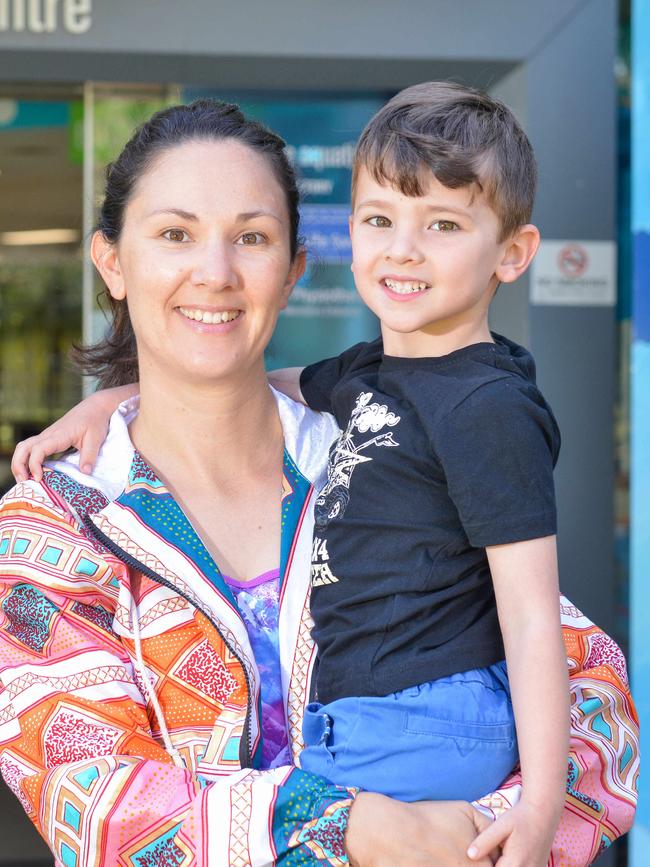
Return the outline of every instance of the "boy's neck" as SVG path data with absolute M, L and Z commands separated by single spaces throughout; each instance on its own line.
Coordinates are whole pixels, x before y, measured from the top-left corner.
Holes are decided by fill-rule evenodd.
M 436 330 L 435 324 L 426 327 L 413 332 L 406 333 L 394 331 L 381 323 L 384 355 L 407 358 L 428 357 L 442 357 L 465 347 L 480 343 L 494 343 L 487 319 L 477 324 L 466 325 L 444 330 Z

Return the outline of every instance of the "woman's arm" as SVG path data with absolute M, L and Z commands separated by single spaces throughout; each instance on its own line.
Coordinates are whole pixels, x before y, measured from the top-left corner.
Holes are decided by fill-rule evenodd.
M 133 384 L 99 391 L 87 398 L 39 434 L 18 443 L 14 452 L 11 465 L 12 472 L 17 481 L 26 481 L 30 476 L 37 481 L 42 480 L 42 465 L 47 457 L 73 447 L 80 451 L 80 470 L 85 473 L 91 473 L 101 446 L 106 438 L 111 415 L 123 401 L 138 394 L 138 384 Z
M 624 656 L 614 641 L 595 625 L 565 597 L 560 597 L 560 611 L 564 643 L 569 673 L 570 712 L 571 720 L 568 768 L 564 807 L 554 839 L 549 865 L 569 863 L 578 867 L 590 864 L 614 841 L 632 827 L 638 798 L 639 748 L 638 718 L 630 693 Z M 522 789 L 521 774 L 516 770 L 497 791 L 480 799 L 474 806 L 495 820 L 520 801 Z

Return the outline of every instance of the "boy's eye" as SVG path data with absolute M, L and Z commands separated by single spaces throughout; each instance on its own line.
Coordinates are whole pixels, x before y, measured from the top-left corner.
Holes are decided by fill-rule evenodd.
M 163 233 L 163 237 L 173 242 L 177 243 L 181 243 L 187 241 L 189 237 L 188 233 L 184 230 L 174 228 L 167 230 Z
M 392 224 L 390 219 L 384 216 L 378 215 L 368 218 L 366 221 L 369 225 L 380 228 L 389 228 Z
M 246 232 L 239 237 L 238 243 L 245 245 L 252 246 L 260 244 L 265 241 L 265 237 L 262 233 L 258 232 Z
M 459 228 L 458 224 L 453 221 L 449 220 L 438 220 L 431 224 L 433 228 L 437 231 L 444 232 L 454 231 Z

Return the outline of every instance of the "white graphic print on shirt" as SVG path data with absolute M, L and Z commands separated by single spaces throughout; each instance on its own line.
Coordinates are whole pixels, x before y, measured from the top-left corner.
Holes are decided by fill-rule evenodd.
M 357 465 L 373 460 L 370 456 L 360 453 L 372 446 L 395 447 L 399 445 L 390 431 L 378 435 L 356 445 L 353 432 L 366 433 L 377 433 L 385 427 L 394 427 L 401 420 L 384 404 L 370 403 L 373 392 L 362 392 L 358 396 L 347 426 L 331 448 L 328 463 L 328 480 L 316 499 L 315 512 L 316 531 L 322 533 L 331 521 L 341 517 L 346 510 L 350 497 L 349 489 L 353 470 Z M 312 555 L 312 587 L 338 582 L 338 578 L 332 574 L 328 564 L 327 539 L 315 538 Z

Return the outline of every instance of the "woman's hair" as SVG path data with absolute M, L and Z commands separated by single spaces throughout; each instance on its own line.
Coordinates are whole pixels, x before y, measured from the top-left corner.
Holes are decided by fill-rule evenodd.
M 209 99 L 199 99 L 187 105 L 176 105 L 158 112 L 138 128 L 115 161 L 107 165 L 105 191 L 96 229 L 112 244 L 119 240 L 124 224 L 125 211 L 138 181 L 146 174 L 155 160 L 166 150 L 188 142 L 234 140 L 265 156 L 278 182 L 285 193 L 289 217 L 289 239 L 291 259 L 295 257 L 299 244 L 299 193 L 295 173 L 286 153 L 284 140 L 260 123 L 246 118 L 237 105 Z M 100 389 L 135 382 L 138 378 L 138 364 L 136 343 L 126 300 L 116 300 L 106 291 L 111 315 L 111 324 L 107 335 L 95 345 L 73 348 L 72 358 L 84 374 L 96 377 Z

